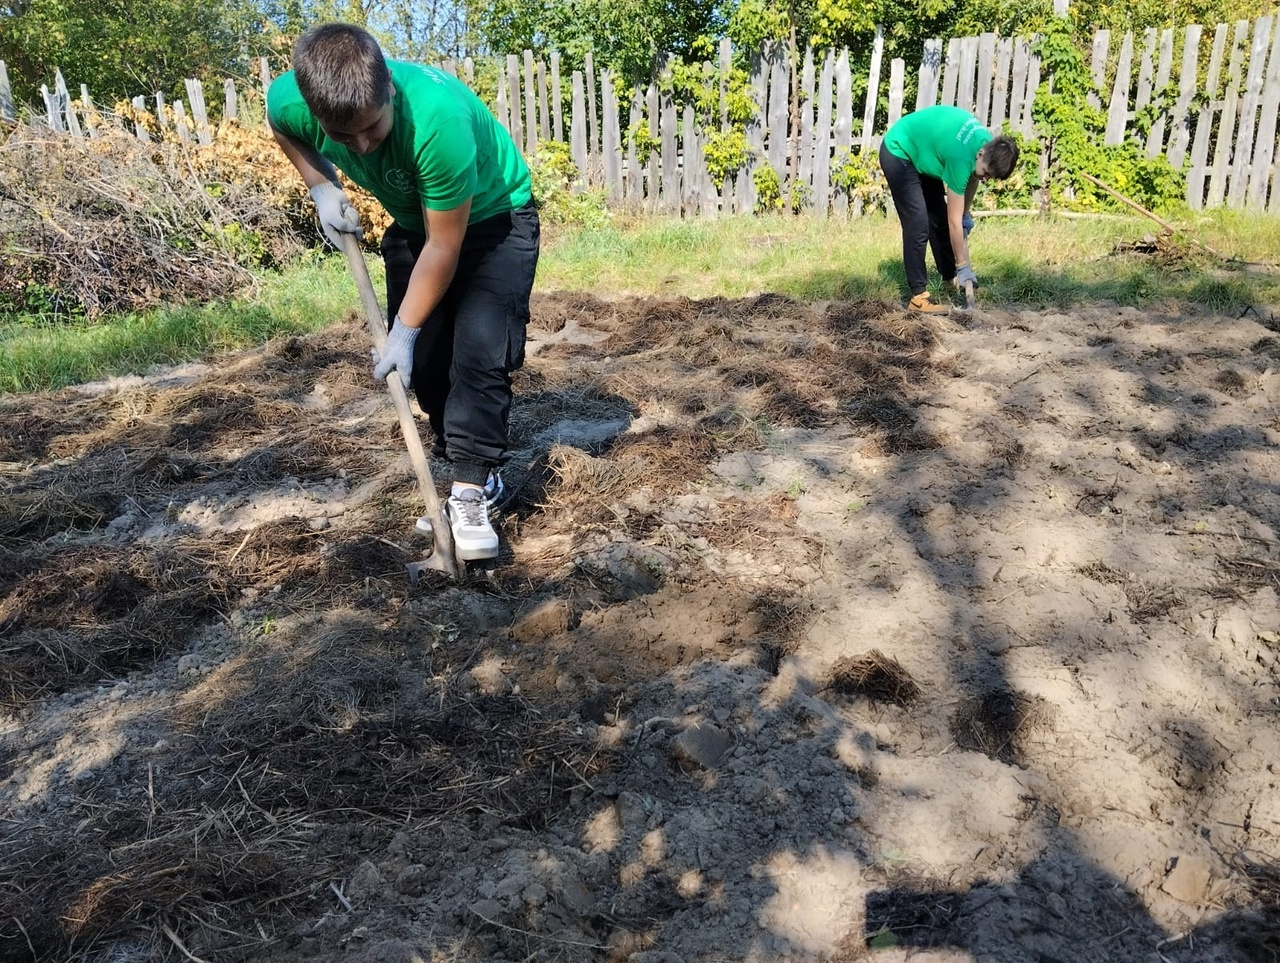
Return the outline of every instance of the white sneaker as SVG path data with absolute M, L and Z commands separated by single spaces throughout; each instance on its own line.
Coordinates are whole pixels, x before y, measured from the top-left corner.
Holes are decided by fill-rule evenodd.
M 483 488 L 486 501 L 490 512 L 496 512 L 505 507 L 507 499 L 505 487 L 500 470 L 495 469 L 490 471 Z M 415 528 L 418 533 L 428 536 L 433 535 L 433 524 L 429 516 L 422 516 L 417 519 Z
M 446 502 L 445 510 L 453 535 L 455 551 L 459 559 L 466 561 L 492 558 L 498 555 L 499 539 L 489 519 L 488 503 L 482 490 L 468 488 L 451 495 Z

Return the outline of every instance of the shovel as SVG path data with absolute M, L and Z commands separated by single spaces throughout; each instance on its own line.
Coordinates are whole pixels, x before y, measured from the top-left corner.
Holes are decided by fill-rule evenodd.
M 431 475 L 427 458 L 400 374 L 393 370 L 385 379 L 395 406 L 402 432 L 434 533 L 434 549 L 423 561 L 410 563 L 406 567 L 411 584 L 416 585 L 423 572 L 430 570 L 438 571 L 456 579 L 461 572 L 455 553 L 451 528 L 443 516 L 442 507 Z M 387 334 L 385 320 L 369 277 L 357 240 L 353 234 L 341 233 L 342 246 L 358 288 L 367 325 L 376 350 L 383 352 Z

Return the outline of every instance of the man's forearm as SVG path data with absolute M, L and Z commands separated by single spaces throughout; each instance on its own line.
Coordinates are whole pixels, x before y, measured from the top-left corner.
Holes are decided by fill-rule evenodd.
M 327 181 L 337 183 L 337 174 L 332 164 L 309 145 L 305 145 L 273 128 L 272 135 L 288 159 L 299 172 L 308 188 Z
M 420 327 L 439 304 L 453 279 L 459 259 L 459 250 L 428 240 L 417 260 L 411 274 L 408 287 L 398 313 L 402 323 L 412 327 Z

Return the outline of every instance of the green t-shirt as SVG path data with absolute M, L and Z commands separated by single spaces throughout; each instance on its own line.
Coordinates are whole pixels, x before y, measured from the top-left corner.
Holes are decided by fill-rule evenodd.
M 317 150 L 356 183 L 374 195 L 401 226 L 424 233 L 423 208 L 448 211 L 471 198 L 470 223 L 525 205 L 531 197 L 530 172 L 514 141 L 475 94 L 459 80 L 438 68 L 387 60 L 394 87 L 392 128 L 386 139 L 371 154 L 359 155 L 327 137 L 301 96 L 292 70 L 271 82 L 266 108 L 271 127 Z
M 911 162 L 920 173 L 943 181 L 949 190 L 957 194 L 964 194 L 975 168 L 977 153 L 994 136 L 972 114 L 958 107 L 938 105 L 917 110 L 902 117 L 885 133 L 884 146 L 895 156 Z

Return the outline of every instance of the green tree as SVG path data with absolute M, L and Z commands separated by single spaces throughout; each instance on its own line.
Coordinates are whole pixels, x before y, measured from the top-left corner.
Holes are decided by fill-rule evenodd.
M 147 5 L 123 0 L 10 0 L 0 11 L 0 58 L 6 61 L 17 100 L 35 102 L 40 84 L 51 84 L 54 69 L 59 67 L 73 90 L 83 83 L 100 102 L 158 91 L 181 95 L 183 77 L 208 78 L 247 71 L 247 58 L 260 48 L 264 15 L 247 0 L 151 0 Z

